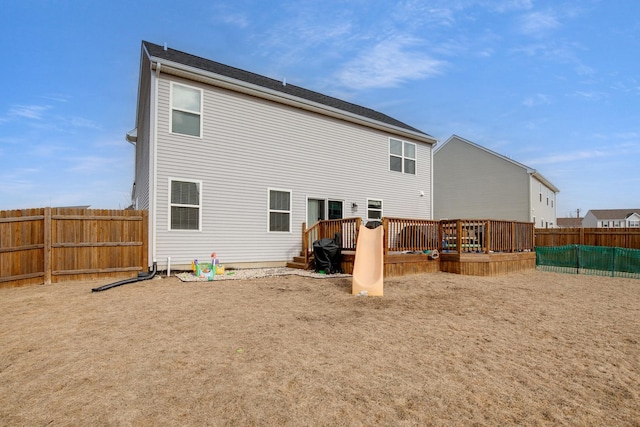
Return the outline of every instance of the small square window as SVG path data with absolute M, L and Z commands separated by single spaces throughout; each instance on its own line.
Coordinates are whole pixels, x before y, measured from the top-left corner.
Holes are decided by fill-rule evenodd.
M 389 170 L 408 174 L 416 175 L 416 146 L 415 144 L 391 138 L 389 141 Z

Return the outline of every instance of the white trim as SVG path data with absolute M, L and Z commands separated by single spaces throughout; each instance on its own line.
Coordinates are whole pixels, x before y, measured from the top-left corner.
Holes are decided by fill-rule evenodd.
M 203 139 L 203 125 L 204 119 L 203 115 L 204 93 L 204 89 L 178 82 L 170 81 L 169 111 L 169 130 L 170 134 L 202 139 Z M 180 86 L 188 89 L 192 89 L 200 92 L 200 110 L 198 111 L 179 108 L 174 108 L 173 103 L 174 86 Z M 173 131 L 173 110 L 177 111 L 195 115 L 199 115 L 199 135 L 192 135 Z
M 267 187 L 267 193 L 266 206 L 267 216 L 266 227 L 267 233 L 292 233 L 293 202 L 293 194 L 292 190 L 279 188 Z M 270 212 L 281 213 L 285 213 L 289 214 L 289 231 L 270 231 Z M 271 210 L 270 203 L 270 195 L 271 191 L 283 192 L 289 194 L 289 211 L 281 210 Z
M 167 202 L 167 229 L 171 232 L 200 232 L 202 231 L 203 191 L 203 184 L 202 180 L 198 180 L 186 178 L 174 177 L 168 177 Z M 195 205 L 183 204 L 173 204 L 171 200 L 172 187 L 171 185 L 173 181 L 180 182 L 195 183 L 198 187 L 198 194 L 199 198 L 198 203 L 198 229 L 172 229 L 171 226 L 172 222 L 171 209 L 173 206 L 195 208 Z

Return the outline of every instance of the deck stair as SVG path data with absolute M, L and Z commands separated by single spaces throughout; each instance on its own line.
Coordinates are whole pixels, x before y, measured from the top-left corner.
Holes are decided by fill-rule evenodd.
M 288 268 L 292 268 L 305 270 L 309 270 L 313 268 L 314 263 L 314 259 L 313 255 L 310 256 L 307 263 L 305 263 L 305 259 L 304 254 L 301 253 L 299 256 L 295 256 L 292 261 L 287 262 L 286 265 Z

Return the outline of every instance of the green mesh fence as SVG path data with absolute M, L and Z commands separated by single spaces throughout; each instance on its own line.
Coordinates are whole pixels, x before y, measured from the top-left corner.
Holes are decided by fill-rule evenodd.
M 602 275 L 620 277 L 640 278 L 640 250 L 610 247 L 575 245 L 554 247 L 536 247 L 536 265 L 539 270 L 566 273 L 594 275 Z

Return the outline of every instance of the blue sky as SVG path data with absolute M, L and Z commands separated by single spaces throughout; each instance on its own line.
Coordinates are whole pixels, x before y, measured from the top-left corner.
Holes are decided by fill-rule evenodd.
M 125 133 L 134 127 L 141 41 L 146 40 L 238 67 L 379 110 L 443 141 L 454 133 L 538 170 L 561 190 L 558 196 L 558 216 L 567 216 L 579 209 L 636 208 L 640 203 L 640 4 L 639 0 L 582 1 L 489 0 L 319 1 L 242 0 L 224 1 L 60 1 L 10 0 L 4 3 L 0 17 L 0 210 L 32 207 L 90 205 L 94 208 L 124 208 L 129 204 L 133 173 L 134 147 L 125 141 Z

